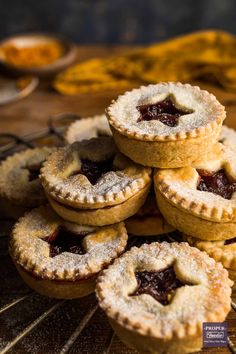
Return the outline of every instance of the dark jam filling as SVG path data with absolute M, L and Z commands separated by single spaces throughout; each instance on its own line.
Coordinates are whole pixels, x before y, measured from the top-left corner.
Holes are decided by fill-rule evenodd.
M 228 245 L 236 243 L 236 237 L 233 238 L 228 240 L 226 240 L 224 241 L 224 245 Z
M 232 196 L 232 195 L 236 190 L 236 183 L 234 182 L 230 182 L 224 170 L 223 169 L 216 172 L 211 172 L 203 170 L 198 170 L 198 173 L 200 177 L 199 180 L 198 184 L 197 189 L 201 191 L 205 191 L 213 193 L 219 195 L 224 198 L 230 200 Z
M 139 119 L 138 118 L 138 122 L 143 121 L 158 120 L 162 122 L 164 124 L 171 127 L 174 127 L 178 125 L 180 116 L 189 114 L 193 112 L 193 111 L 176 107 L 174 103 L 170 97 L 168 97 L 162 101 L 158 102 L 154 104 L 150 104 L 137 106 L 137 108 L 141 115 Z
M 171 301 L 177 288 L 184 286 L 184 284 L 179 280 L 178 280 L 174 271 L 173 266 L 158 272 L 152 271 L 153 272 L 145 271 L 139 271 L 135 272 L 135 275 L 138 285 L 137 289 L 129 296 L 135 296 L 143 294 L 148 294 L 152 296 L 152 297 L 163 305 L 168 305 Z
M 31 165 L 24 168 L 27 169 L 29 173 L 28 176 L 28 180 L 31 181 L 38 179 L 38 177 L 40 172 L 41 166 L 42 168 L 42 163 L 40 164 Z
M 84 237 L 87 233 L 76 234 L 69 231 L 61 227 L 57 228 L 52 234 L 44 238 L 43 241 L 46 241 L 50 246 L 50 257 L 54 257 L 64 252 L 68 252 L 76 254 L 82 255 L 86 253 L 83 248 L 82 243 Z
M 75 171 L 70 175 L 73 176 L 79 174 L 81 174 L 87 177 L 90 182 L 90 183 L 94 185 L 102 175 L 110 171 L 114 171 L 113 162 L 113 157 L 109 159 L 104 161 L 99 161 L 95 162 L 88 159 L 82 159 L 81 162 L 81 166 L 80 170 Z

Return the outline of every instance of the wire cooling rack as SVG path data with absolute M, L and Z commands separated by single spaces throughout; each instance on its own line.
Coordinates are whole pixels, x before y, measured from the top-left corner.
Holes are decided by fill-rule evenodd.
M 35 354 L 63 354 L 67 353 L 74 354 L 133 354 L 138 353 L 124 346 L 113 332 L 104 314 L 99 308 L 94 293 L 82 299 L 61 301 L 43 297 L 27 287 L 18 275 L 8 254 L 7 241 L 14 220 L 0 219 L 0 346 L 0 353 Z M 63 145 L 63 133 L 68 125 L 72 121 L 72 117 L 64 116 L 49 118 L 47 130 L 23 138 L 12 134 L 0 134 L 0 160 L 19 150 L 45 145 L 50 146 L 54 145 L 59 146 Z M 228 327 L 228 348 L 213 348 L 205 349 L 200 353 L 236 353 L 236 287 L 233 291 L 232 309 L 227 319 Z M 134 245 L 138 246 L 145 242 L 160 241 L 160 237 L 143 238 L 137 237 L 129 237 L 128 248 Z M 170 242 L 178 240 L 179 234 L 172 233 L 161 238 Z M 236 272 L 230 272 L 231 278 L 236 279 Z

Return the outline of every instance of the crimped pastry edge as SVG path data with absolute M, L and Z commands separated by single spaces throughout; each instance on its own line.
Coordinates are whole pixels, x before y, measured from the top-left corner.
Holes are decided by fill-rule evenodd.
M 212 207 L 208 204 L 204 202 L 199 202 L 197 203 L 193 200 L 184 198 L 175 191 L 171 189 L 171 187 L 165 182 L 163 177 L 158 175 L 158 170 L 156 170 L 153 177 L 154 181 L 155 190 L 156 190 L 170 203 L 176 207 L 186 212 L 194 215 L 200 218 L 216 222 L 232 222 L 236 221 L 236 208 L 220 206 L 218 204 Z
M 74 135 L 74 130 L 77 129 L 77 125 L 83 124 L 83 122 L 87 122 L 88 121 L 93 122 L 97 120 L 98 121 L 104 116 L 106 115 L 104 114 L 95 114 L 97 115 L 87 117 L 83 117 L 79 118 L 69 125 L 69 126 L 64 135 L 64 139 L 67 144 L 70 144 L 77 140 L 72 139 L 72 138 Z
M 137 133 L 127 128 L 118 122 L 116 118 L 112 114 L 112 109 L 113 105 L 117 104 L 120 97 L 124 96 L 131 92 L 135 93 L 145 86 L 140 86 L 140 88 L 134 89 L 126 92 L 122 95 L 118 96 L 117 99 L 112 101 L 110 105 L 105 111 L 110 125 L 117 131 L 122 135 L 124 135 L 132 139 L 152 142 L 155 141 L 171 141 L 188 139 L 211 135 L 216 131 L 219 125 L 223 123 L 223 121 L 226 117 L 226 112 L 224 107 L 219 103 L 214 95 L 205 90 L 201 90 L 199 86 L 193 86 L 189 84 L 183 84 L 179 82 L 159 82 L 158 84 L 168 85 L 169 84 L 175 84 L 173 85 L 194 89 L 202 92 L 215 105 L 216 111 L 216 116 L 215 120 L 208 123 L 207 125 L 196 128 L 189 131 L 182 131 L 178 133 L 164 136 Z M 151 87 L 156 85 L 151 84 L 145 87 Z
M 113 193 L 109 192 L 103 195 L 89 196 L 89 201 L 86 194 L 83 195 L 74 193 L 69 193 L 58 187 L 57 183 L 51 181 L 50 174 L 47 170 L 51 169 L 50 168 L 50 159 L 54 156 L 51 154 L 49 158 L 45 162 L 41 168 L 39 177 L 44 188 L 47 194 L 56 200 L 62 203 L 73 207 L 84 208 L 99 208 L 107 206 L 119 204 L 125 201 L 131 197 L 142 189 L 148 184 L 150 184 L 152 172 L 152 168 L 138 165 L 132 162 L 134 164 L 142 168 L 142 177 L 137 180 L 135 180 L 129 185 L 124 188 L 124 190 L 117 193 Z M 56 150 L 59 151 L 65 148 L 60 148 Z
M 225 268 L 236 270 L 236 252 L 230 252 L 230 250 L 227 250 L 223 248 L 217 247 L 213 247 L 214 241 L 208 241 L 200 240 L 192 236 L 187 235 L 183 234 L 183 237 L 190 245 L 199 249 L 206 252 L 210 257 L 214 258 L 217 262 L 221 262 Z
M 28 149 L 17 152 L 3 160 L 0 165 L 0 170 L 4 172 L 6 170 L 14 164 L 19 163 L 23 160 L 28 158 L 29 157 L 33 154 L 37 154 L 37 151 L 45 151 L 49 153 L 50 154 L 56 149 L 53 147 L 42 146 L 44 147 L 37 147 L 30 149 L 29 147 Z M 5 181 L 0 176 L 0 196 L 7 199 L 8 200 L 14 204 L 22 206 L 21 205 L 25 203 L 26 203 L 25 207 L 26 205 L 27 207 L 27 201 L 26 197 L 22 195 L 22 198 L 16 198 L 14 195 L 10 196 L 5 192 Z M 46 202 L 46 198 L 45 196 L 45 200 Z
M 14 226 L 9 240 L 9 253 L 15 262 L 19 265 L 26 271 L 37 278 L 52 280 L 65 281 L 74 281 L 79 280 L 86 279 L 98 274 L 102 270 L 106 267 L 117 257 L 123 252 L 127 243 L 128 237 L 126 229 L 124 223 L 122 222 L 115 224 L 118 227 L 117 232 L 120 238 L 120 243 L 116 250 L 113 250 L 112 254 L 101 264 L 101 268 L 99 272 L 93 270 L 92 265 L 87 263 L 84 272 L 79 271 L 75 268 L 73 273 L 68 274 L 66 270 L 62 273 L 60 272 L 50 271 L 46 269 L 35 262 L 32 263 L 27 257 L 27 255 L 23 248 L 24 247 L 17 247 L 17 245 L 14 241 L 14 235 L 19 232 L 20 223 L 26 215 L 33 211 L 29 212 L 26 212 L 23 217 L 19 218 L 17 222 Z M 52 210 L 49 205 L 41 206 L 32 210 L 45 210 L 46 207 Z M 61 219 L 59 215 L 57 219 Z M 112 225 L 107 226 L 112 228 Z
M 99 306 L 104 310 L 108 317 L 116 322 L 120 325 L 127 329 L 138 333 L 141 335 L 167 340 L 171 340 L 173 338 L 177 338 L 181 339 L 185 337 L 194 337 L 202 334 L 202 321 L 197 321 L 194 323 L 189 324 L 189 323 L 184 324 L 180 322 L 177 327 L 171 331 L 165 336 L 161 330 L 149 326 L 145 324 L 145 320 L 141 323 L 137 323 L 133 321 L 121 311 L 113 309 L 110 304 L 106 304 L 104 292 L 104 287 L 101 286 L 103 280 L 106 276 L 106 272 L 109 270 L 103 270 L 97 279 L 97 283 L 95 291 L 99 302 Z M 221 322 L 227 315 L 231 308 L 230 303 L 226 306 L 220 298 L 221 302 L 221 308 L 217 309 L 217 313 L 209 313 L 204 320 L 204 322 Z M 226 285 L 228 285 L 228 291 L 231 295 L 231 287 L 233 286 L 233 282 L 228 278 L 228 272 L 223 267 L 221 263 L 215 262 L 215 266 L 221 270 L 221 284 L 225 281 Z M 126 252 L 123 256 L 128 257 L 129 253 L 133 252 L 138 253 L 139 248 L 136 247 L 133 247 L 130 251 Z M 155 247 L 156 242 L 149 245 L 145 244 L 141 248 Z M 120 261 L 120 257 L 113 262 L 112 266 L 113 266 Z M 199 252 L 203 253 L 208 256 L 206 252 L 203 252 L 193 247 L 191 247 Z M 190 247 L 188 243 L 183 242 L 180 244 Z

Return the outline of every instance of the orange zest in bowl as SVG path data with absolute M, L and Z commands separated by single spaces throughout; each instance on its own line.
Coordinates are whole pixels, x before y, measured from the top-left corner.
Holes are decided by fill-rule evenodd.
M 13 66 L 18 67 L 24 68 L 25 67 L 29 68 L 33 68 L 45 66 L 53 63 L 57 60 L 64 54 L 64 50 L 61 44 L 55 41 L 51 41 L 47 43 L 41 43 L 36 45 L 28 46 L 19 46 L 12 44 L 7 44 L 3 46 L 1 50 L 2 50 L 4 57 L 6 63 Z

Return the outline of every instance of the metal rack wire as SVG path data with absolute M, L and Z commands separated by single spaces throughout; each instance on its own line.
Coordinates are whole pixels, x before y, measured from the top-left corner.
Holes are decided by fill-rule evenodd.
M 115 335 L 103 313 L 99 308 L 96 299 L 93 294 L 82 299 L 62 301 L 46 298 L 29 289 L 22 281 L 18 275 L 10 259 L 7 249 L 7 239 L 13 224 L 12 220 L 1 219 L 0 224 L 0 322 L 0 353 L 21 353 L 50 354 L 58 353 L 63 354 L 67 353 L 96 354 L 135 354 L 136 352 L 124 346 Z M 59 146 L 63 144 L 63 132 L 72 119 L 54 117 L 49 119 L 48 130 L 23 138 L 10 134 L 0 134 L 0 160 L 17 151 L 25 148 L 46 145 L 55 145 Z M 140 245 L 144 242 L 152 242 L 155 238 L 133 238 L 129 240 L 128 248 L 134 245 Z M 236 340 L 233 335 L 229 334 L 228 343 L 229 352 L 236 353 Z M 178 234 L 171 234 L 162 238 L 170 242 L 176 241 Z M 232 313 L 236 311 L 236 303 L 232 300 Z M 233 320 L 229 319 L 229 326 Z M 202 351 L 206 353 L 211 349 Z

